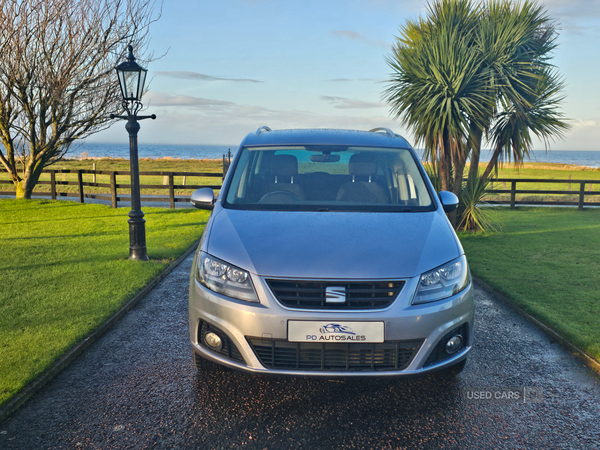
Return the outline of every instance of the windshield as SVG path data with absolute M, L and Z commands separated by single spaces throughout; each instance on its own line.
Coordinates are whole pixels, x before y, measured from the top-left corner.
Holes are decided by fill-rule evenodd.
M 398 211 L 432 211 L 434 206 L 421 171 L 409 150 L 399 149 L 322 145 L 246 147 L 240 150 L 240 156 L 224 196 L 223 207 L 241 209 L 294 210 Z

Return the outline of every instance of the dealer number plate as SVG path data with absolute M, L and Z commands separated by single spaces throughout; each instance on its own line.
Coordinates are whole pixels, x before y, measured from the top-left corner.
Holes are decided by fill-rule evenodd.
M 341 343 L 380 343 L 384 342 L 384 322 L 359 322 L 317 321 L 304 321 L 288 320 L 288 341 L 293 342 Z

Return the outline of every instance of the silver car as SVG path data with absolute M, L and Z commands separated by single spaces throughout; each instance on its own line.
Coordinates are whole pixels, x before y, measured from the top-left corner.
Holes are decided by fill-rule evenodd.
M 455 374 L 463 368 L 473 340 L 473 297 L 470 273 L 464 251 L 445 213 L 456 208 L 459 200 L 451 192 L 436 193 L 413 149 L 404 138 L 386 129 L 363 131 L 314 129 L 273 131 L 265 126 L 248 135 L 240 145 L 218 198 L 208 187 L 194 191 L 191 201 L 194 206 L 213 210 L 201 240 L 191 273 L 189 296 L 189 330 L 197 370 L 212 370 L 220 365 L 247 372 L 310 376 L 397 376 L 423 373 L 443 369 Z

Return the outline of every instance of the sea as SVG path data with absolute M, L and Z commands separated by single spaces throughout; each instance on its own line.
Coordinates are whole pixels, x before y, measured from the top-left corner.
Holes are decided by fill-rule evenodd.
M 237 150 L 238 145 L 180 145 L 158 144 L 139 144 L 138 153 L 140 158 L 147 158 L 158 159 L 162 158 L 185 159 L 220 159 L 230 151 L 233 156 Z M 533 152 L 532 157 L 527 161 L 587 166 L 594 168 L 600 168 L 600 151 L 552 150 L 547 151 L 539 150 Z M 67 157 L 80 159 L 91 158 L 120 158 L 129 159 L 129 143 L 88 143 L 84 142 L 71 150 Z M 484 150 L 482 153 L 481 162 L 488 162 L 491 156 L 491 151 Z M 422 157 L 422 151 L 417 150 L 418 155 Z

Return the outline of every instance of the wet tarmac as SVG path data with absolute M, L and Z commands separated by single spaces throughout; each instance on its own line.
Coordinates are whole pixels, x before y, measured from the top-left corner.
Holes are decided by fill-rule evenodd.
M 193 366 L 187 328 L 187 284 L 192 257 L 188 258 L 117 324 L 0 426 L 0 449 L 141 449 L 145 448 L 212 449 L 325 449 L 480 448 L 600 449 L 600 378 L 539 330 L 481 290 L 476 290 L 476 318 L 475 345 L 465 369 L 454 381 L 431 376 L 406 379 L 337 380 L 255 377 L 228 370 L 198 377 Z

